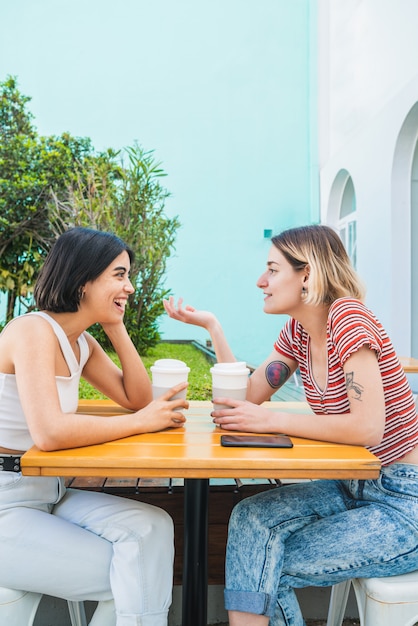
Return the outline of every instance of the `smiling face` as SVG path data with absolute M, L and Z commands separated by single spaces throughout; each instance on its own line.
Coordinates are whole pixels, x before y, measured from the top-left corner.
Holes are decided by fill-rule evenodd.
M 306 270 L 298 271 L 294 269 L 277 247 L 273 245 L 269 252 L 266 271 L 260 277 L 257 282 L 257 286 L 262 289 L 265 296 L 264 303 L 264 312 L 272 314 L 281 314 L 294 315 L 294 311 L 302 305 L 302 289 L 307 280 L 307 274 Z
M 129 254 L 125 251 L 118 255 L 114 260 L 94 281 L 87 282 L 84 287 L 84 294 L 79 307 L 89 307 L 96 313 L 98 322 L 102 323 L 115 321 L 115 316 L 123 317 L 128 297 L 135 291 L 129 278 L 130 264 Z

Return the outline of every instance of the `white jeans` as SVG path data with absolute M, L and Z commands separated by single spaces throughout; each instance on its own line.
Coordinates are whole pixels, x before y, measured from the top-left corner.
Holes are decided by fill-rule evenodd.
M 102 493 L 65 489 L 62 479 L 45 477 L 25 477 L 18 473 L 2 472 L 0 479 L 0 586 L 38 592 L 73 601 L 94 600 L 99 602 L 96 618 L 91 622 L 96 624 L 100 614 L 100 626 L 166 626 L 172 593 L 174 545 L 173 538 L 173 524 L 170 516 L 163 510 L 144 503 Z M 109 602 L 114 601 L 115 612 L 109 609 Z

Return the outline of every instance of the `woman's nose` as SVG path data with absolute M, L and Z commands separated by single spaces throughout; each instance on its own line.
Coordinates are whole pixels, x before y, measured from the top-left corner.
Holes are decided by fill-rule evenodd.
M 266 275 L 264 272 L 259 278 L 256 283 L 256 286 L 260 288 L 264 288 L 266 285 L 267 284 Z
M 130 293 L 133 293 L 135 290 L 131 281 L 128 279 L 125 286 L 125 290 Z

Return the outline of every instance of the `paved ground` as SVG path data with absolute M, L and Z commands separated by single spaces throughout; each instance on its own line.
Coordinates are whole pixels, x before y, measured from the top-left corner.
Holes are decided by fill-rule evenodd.
M 306 626 L 326 626 L 326 620 L 307 620 L 306 622 Z M 343 626 L 359 626 L 360 624 L 359 620 L 348 619 L 343 621 Z M 220 623 L 216 625 L 213 626 L 228 626 L 228 623 Z
M 326 626 L 326 620 L 307 620 L 306 624 L 308 625 L 306 626 Z M 359 626 L 360 622 L 357 620 L 348 619 L 343 621 L 343 626 Z

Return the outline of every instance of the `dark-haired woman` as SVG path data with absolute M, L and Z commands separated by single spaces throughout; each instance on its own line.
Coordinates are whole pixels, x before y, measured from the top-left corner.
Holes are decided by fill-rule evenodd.
M 301 626 L 305 624 L 293 589 L 310 586 L 329 586 L 354 577 L 390 576 L 418 570 L 418 422 L 413 396 L 391 342 L 381 324 L 363 302 L 363 288 L 336 233 L 327 226 L 316 225 L 287 230 L 273 238 L 266 269 L 257 282 L 264 295 L 264 312 L 290 315 L 270 354 L 249 379 L 246 402 L 217 397 L 216 402 L 231 408 L 213 411 L 214 422 L 226 430 L 287 433 L 294 436 L 365 446 L 380 458 L 383 470 L 377 480 L 322 480 L 285 486 L 243 500 L 235 507 L 230 520 L 226 560 L 226 581 L 225 600 L 230 626 Z M 273 411 L 259 405 L 270 397 L 295 371 L 299 367 L 307 399 L 315 415 L 299 415 Z M 210 333 L 219 361 L 235 361 L 218 321 L 213 314 L 177 304 L 172 299 L 164 303 L 168 314 L 175 319 L 204 327 Z
M 60 236 L 48 255 L 35 287 L 35 300 L 38 311 L 14 318 L 0 334 L 0 455 L 3 469 L 0 476 L 0 586 L 37 592 L 76 601 L 97 600 L 98 606 L 91 622 L 95 626 L 166 626 L 172 591 L 173 531 L 172 519 L 162 510 L 146 504 L 104 494 L 67 489 L 59 477 L 24 477 L 19 470 L 19 457 L 34 444 L 44 451 L 96 444 L 127 436 L 176 426 L 185 416 L 174 409 L 188 408 L 185 400 L 169 398 L 185 386 L 179 385 L 157 401 L 152 401 L 151 384 L 143 363 L 129 337 L 123 319 L 127 299 L 134 289 L 128 277 L 133 253 L 120 239 L 110 234 L 83 228 L 73 228 Z M 134 412 L 105 418 L 77 413 L 79 380 L 81 376 L 107 396 Z M 101 324 L 120 360 L 121 368 L 117 367 L 86 329 L 96 323 Z

